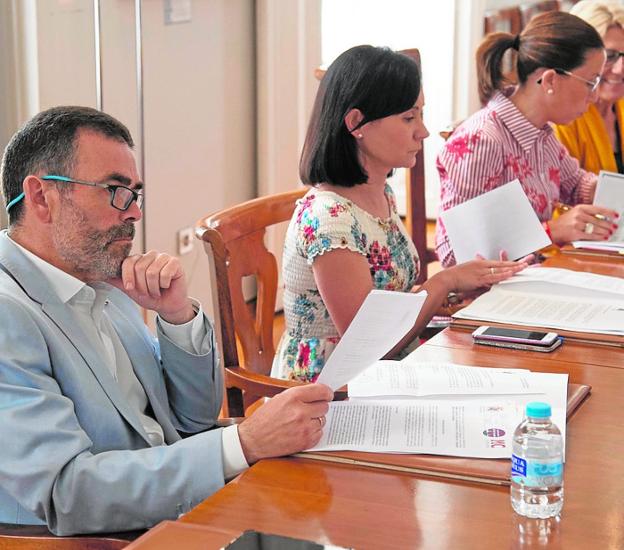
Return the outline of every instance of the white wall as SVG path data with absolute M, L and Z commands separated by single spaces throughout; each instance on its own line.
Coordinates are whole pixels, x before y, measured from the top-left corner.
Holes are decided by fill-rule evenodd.
M 191 2 L 191 21 L 166 26 L 163 0 L 142 0 L 142 18 L 145 134 L 146 246 L 177 255 L 177 230 L 194 224 L 201 216 L 256 196 L 255 105 L 255 21 L 253 0 L 195 0 Z M 16 33 L 17 52 L 14 62 L 18 70 L 19 97 L 10 100 L 5 94 L 0 101 L 4 108 L 16 113 L 19 124 L 40 110 L 56 104 L 80 104 L 96 107 L 93 0 L 0 0 L 0 38 L 7 25 Z M 135 57 L 134 2 L 127 0 L 101 0 L 103 108 L 129 126 L 135 140 L 139 140 L 137 87 Z M 182 258 L 191 282 L 190 292 L 211 311 L 211 301 L 207 278 L 207 263 L 201 246 L 196 245 L 194 251 Z M 7 5 L 16 21 L 4 19 Z M 18 125 L 9 122 L 8 134 L 13 133 Z M 0 54 L 0 76 L 6 72 Z
M 418 47 L 421 55 L 425 101 L 424 118 L 431 135 L 425 142 L 424 151 L 426 190 L 426 207 L 428 217 L 436 217 L 439 197 L 439 179 L 435 165 L 436 155 L 443 145 L 439 132 L 454 120 L 453 105 L 453 81 L 456 68 L 455 58 L 456 52 L 453 29 L 457 4 L 468 3 L 455 0 L 439 0 L 423 9 L 422 3 L 399 0 L 340 0 L 324 0 L 322 17 L 323 63 L 327 66 L 342 52 L 355 45 L 366 44 L 389 47 L 396 50 Z M 397 170 L 391 183 L 397 196 L 397 203 L 400 211 L 405 211 L 406 190 L 405 183 L 406 174 L 404 170 Z
M 313 72 L 321 63 L 321 0 L 256 0 L 257 55 L 257 106 L 258 118 L 257 139 L 258 161 L 258 196 L 294 189 L 299 185 L 298 165 L 310 114 L 318 86 Z M 287 223 L 269 232 L 265 241 L 278 260 L 278 273 L 281 273 L 281 258 Z M 281 308 L 282 283 L 278 282 L 277 309 Z
M 205 0 L 192 3 L 192 22 L 165 26 L 161 2 L 143 1 L 145 144 L 145 179 L 148 192 L 146 203 L 146 249 L 154 248 L 176 255 L 176 234 L 178 230 L 193 224 L 202 216 L 255 196 L 256 155 L 255 150 L 254 12 L 252 0 Z M 191 293 L 207 306 L 211 303 L 208 285 L 208 265 L 202 248 L 197 242 L 194 251 L 182 259 L 191 283 Z

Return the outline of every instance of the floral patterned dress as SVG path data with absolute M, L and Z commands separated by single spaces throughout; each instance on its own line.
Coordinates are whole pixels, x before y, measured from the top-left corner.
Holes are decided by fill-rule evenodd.
M 391 216 L 384 219 L 375 217 L 340 195 L 330 191 L 311 190 L 298 202 L 287 232 L 283 256 L 284 306 L 286 329 L 278 347 L 272 370 L 272 377 L 314 382 L 340 338 L 317 288 L 312 269 L 312 265 L 316 257 L 334 249 L 344 248 L 367 257 L 374 288 L 398 291 L 409 291 L 415 283 L 419 269 L 419 261 L 416 249 L 406 232 L 397 212 L 394 194 L 388 184 L 384 190 L 390 207 Z

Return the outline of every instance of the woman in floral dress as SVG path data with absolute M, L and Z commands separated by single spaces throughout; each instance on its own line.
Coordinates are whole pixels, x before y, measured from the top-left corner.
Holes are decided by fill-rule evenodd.
M 614 220 L 618 213 L 592 205 L 597 175 L 582 170 L 555 136 L 548 123 L 565 124 L 581 115 L 596 98 L 596 91 L 605 60 L 602 40 L 594 28 L 579 18 L 564 12 L 553 11 L 534 17 L 520 35 L 498 32 L 487 35 L 477 52 L 477 70 L 481 99 L 488 104 L 455 130 L 438 157 L 437 165 L 441 186 L 440 210 L 444 211 L 517 178 L 552 241 L 559 244 L 582 239 L 607 240 L 615 228 L 609 221 L 596 219 L 595 215 L 600 214 Z M 444 266 L 454 265 L 455 259 L 443 224 L 439 218 L 436 233 L 436 251 Z M 503 74 L 503 56 L 507 50 L 516 50 L 518 83 L 517 87 L 507 87 L 508 82 Z M 556 219 L 551 219 L 555 206 L 560 201 L 576 207 Z
M 286 330 L 278 348 L 272 371 L 272 376 L 313 382 L 367 295 L 373 288 L 407 292 L 413 290 L 419 267 L 417 252 L 398 216 L 393 194 L 386 182 L 387 175 L 396 167 L 412 167 L 427 132 L 422 120 L 423 98 L 419 68 L 413 60 L 392 50 L 359 45 L 342 54 L 329 68 L 320 85 L 302 153 L 300 173 L 303 182 L 314 187 L 298 202 L 288 229 L 283 256 L 284 300 Z M 489 261 L 477 259 L 434 276 L 421 286 L 429 295 L 409 339 L 413 339 L 443 303 L 450 291 L 469 291 L 504 280 L 525 267 L 526 262 Z

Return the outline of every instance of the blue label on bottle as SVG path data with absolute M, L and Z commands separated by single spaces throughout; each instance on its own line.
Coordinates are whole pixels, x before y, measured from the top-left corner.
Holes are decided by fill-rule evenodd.
M 512 454 L 511 461 L 511 471 L 512 477 L 514 474 L 526 477 L 526 460 L 523 459 Z
M 533 487 L 540 487 L 558 485 L 562 485 L 563 465 L 561 462 L 539 462 L 524 459 L 512 454 L 511 461 L 511 477 L 517 483 Z

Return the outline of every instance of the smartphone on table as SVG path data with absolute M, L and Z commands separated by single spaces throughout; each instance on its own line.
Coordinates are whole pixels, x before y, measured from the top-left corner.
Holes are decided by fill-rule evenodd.
M 481 326 L 475 330 L 472 334 L 475 343 L 523 350 L 547 352 L 555 349 L 563 342 L 557 333 L 520 329 L 489 326 Z

